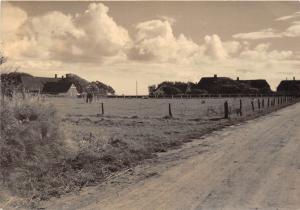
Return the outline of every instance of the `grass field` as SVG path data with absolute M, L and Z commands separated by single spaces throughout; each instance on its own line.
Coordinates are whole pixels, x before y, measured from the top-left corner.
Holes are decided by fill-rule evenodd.
M 42 163 L 39 159 L 20 159 L 20 167 L 23 171 L 21 175 L 13 172 L 16 181 L 7 182 L 8 188 L 13 188 L 13 193 L 21 192 L 30 198 L 30 200 L 47 199 L 53 196 L 57 196 L 86 186 L 98 184 L 113 173 L 136 165 L 149 158 L 154 158 L 157 154 L 179 146 L 186 142 L 197 139 L 203 135 L 212 131 L 234 123 L 238 120 L 248 119 L 274 110 L 289 103 L 278 104 L 278 98 L 275 106 L 267 106 L 267 98 L 254 99 L 250 98 L 242 98 L 243 116 L 238 113 L 240 106 L 240 98 L 212 98 L 190 99 L 111 99 L 105 98 L 97 100 L 90 104 L 86 104 L 83 99 L 71 98 L 49 97 L 42 99 L 33 99 L 27 103 L 20 100 L 16 109 L 13 101 L 8 101 L 11 107 L 11 111 L 18 114 L 8 115 L 12 118 L 12 125 L 20 126 L 16 138 L 25 149 L 20 150 L 25 158 L 30 154 L 35 157 L 37 155 L 45 159 Z M 224 101 L 229 102 L 230 118 L 224 119 Z M 60 158 L 53 158 L 51 163 L 44 154 L 56 155 L 57 149 L 61 149 Z M 11 146 L 11 134 L 8 133 L 5 146 Z M 45 153 L 45 145 L 53 145 L 52 149 Z M 171 104 L 173 117 L 169 116 L 168 104 Z M 24 115 L 28 116 L 25 120 L 13 119 Z M 101 114 L 101 103 L 104 103 L 104 115 Z M 19 148 L 15 146 L 13 151 L 19 152 Z M 30 176 L 25 185 L 23 179 Z M 28 140 L 22 142 L 25 134 Z M 24 169 L 24 163 L 27 163 L 28 167 Z M 253 103 L 255 111 L 253 111 L 251 102 Z M 33 135 L 35 143 L 31 143 Z M 273 99 L 269 98 L 270 105 Z M 33 165 L 36 170 L 31 170 Z M 259 103 L 262 109 L 258 109 Z M 45 142 L 49 137 L 49 143 Z M 58 144 L 53 140 L 59 140 Z M 264 99 L 264 106 L 261 104 Z
M 61 114 L 68 116 L 94 116 L 102 113 L 101 104 L 102 102 L 104 106 L 104 115 L 107 117 L 123 117 L 154 118 L 161 118 L 169 115 L 168 106 L 171 104 L 172 113 L 175 118 L 190 119 L 207 119 L 217 117 L 224 117 L 224 102 L 228 101 L 231 112 L 233 117 L 236 117 L 236 110 L 239 109 L 240 103 L 240 98 L 213 98 L 191 99 L 133 99 L 111 98 L 103 98 L 94 100 L 94 102 L 87 105 L 83 99 L 71 98 L 55 98 L 47 98 L 46 100 L 55 105 Z M 243 110 L 245 114 L 251 114 L 252 111 L 251 102 L 253 99 L 255 107 L 258 108 L 257 99 L 249 98 L 241 98 L 243 105 Z M 267 107 L 267 98 L 260 98 L 261 101 L 265 99 L 265 107 Z

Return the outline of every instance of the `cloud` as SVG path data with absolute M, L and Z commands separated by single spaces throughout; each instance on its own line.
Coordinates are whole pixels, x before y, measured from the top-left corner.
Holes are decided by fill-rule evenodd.
M 263 43 L 259 44 L 253 49 L 244 50 L 240 55 L 240 58 L 245 59 L 246 59 L 263 62 L 261 61 L 277 61 L 284 60 L 292 58 L 293 54 L 293 52 L 291 51 L 283 51 L 273 50 L 269 50 L 270 46 L 270 44 L 268 43 Z
M 260 31 L 255 32 L 243 33 L 234 34 L 233 37 L 233 38 L 240 39 L 245 39 L 252 40 L 261 39 L 276 38 L 281 37 L 281 34 L 277 32 L 273 29 L 271 28 L 267 28 L 269 29 L 264 29 Z
M 136 25 L 136 35 L 132 45 L 129 49 L 127 54 L 129 59 L 141 61 L 146 61 L 171 62 L 176 62 L 181 61 L 192 56 L 199 51 L 199 46 L 191 40 L 181 33 L 177 38 L 173 33 L 172 27 L 170 22 L 166 20 L 165 21 L 159 20 L 152 20 L 150 21 L 143 22 Z
M 9 35 L 7 34 L 13 32 L 16 30 L 26 21 L 28 17 L 26 12 L 19 8 L 14 6 L 7 2 L 3 3 L 1 18 L 2 18 L 1 23 L 2 23 L 1 28 L 2 33 Z
M 269 28 L 258 31 L 253 32 L 243 33 L 234 34 L 232 37 L 236 39 L 256 40 L 261 39 L 277 38 L 288 37 L 299 37 L 300 35 L 300 21 L 294 21 L 288 24 L 291 24 L 285 29 L 281 31 L 277 31 L 273 28 Z M 300 17 L 300 11 L 290 15 L 281 17 L 276 19 L 276 21 L 285 21 L 293 19 Z
M 289 27 L 288 27 L 284 33 L 285 36 L 290 37 L 299 37 L 300 35 L 300 21 L 296 21 Z
M 300 17 L 300 11 L 298 12 L 293 13 L 295 14 L 280 17 L 275 20 L 277 21 L 284 21 L 292 19 L 299 17 Z
M 228 54 L 235 54 L 237 53 L 241 50 L 242 46 L 240 42 L 236 41 L 226 41 L 228 42 L 223 42 L 223 46 L 225 50 L 226 50 Z
M 172 25 L 176 23 L 176 19 L 174 17 L 162 15 L 157 16 L 164 21 L 166 21 L 170 23 Z
M 43 15 L 26 19 L 22 26 L 18 26 L 15 39 L 8 40 L 5 44 L 5 49 L 11 57 L 24 56 L 45 59 L 55 59 L 67 62 L 101 62 L 104 57 L 117 56 L 124 47 L 131 41 L 127 30 L 120 26 L 108 15 L 109 9 L 103 3 L 91 3 L 83 14 L 78 14 L 75 16 L 67 15 L 58 11 L 53 11 Z M 23 11 L 19 9 L 16 11 Z
M 279 81 L 281 76 L 277 72 L 294 72 L 300 66 L 299 53 L 286 50 L 280 50 L 272 49 L 272 45 L 264 40 L 260 44 L 259 39 L 283 37 L 294 37 L 299 36 L 299 21 L 293 21 L 284 31 L 277 31 L 273 29 L 267 29 L 251 33 L 242 33 L 234 35 L 235 40 L 226 40 L 221 36 L 216 34 L 198 38 L 193 40 L 185 34 L 175 34 L 173 28 L 177 26 L 173 18 L 161 16 L 157 19 L 141 22 L 136 25 L 130 36 L 127 29 L 118 24 L 109 13 L 109 8 L 101 3 L 90 3 L 85 11 L 75 15 L 70 15 L 57 11 L 52 11 L 42 15 L 31 17 L 24 11 L 6 2 L 11 11 L 6 11 L 4 19 L 7 23 L 16 23 L 13 27 L 5 29 L 10 31 L 10 36 L 6 36 L 4 47 L 5 53 L 9 54 L 9 59 L 35 75 L 52 75 L 58 71 L 66 73 L 71 71 L 92 80 L 99 75 L 101 70 L 101 80 L 106 81 L 116 88 L 119 93 L 130 93 L 135 91 L 135 82 L 137 78 L 140 82 L 138 87 L 144 87 L 146 95 L 147 85 L 167 80 L 196 81 L 202 76 L 217 73 L 224 76 L 236 77 L 237 75 L 249 78 L 270 78 L 274 81 Z M 248 40 L 258 40 L 254 43 Z M 134 84 L 130 88 L 128 84 Z
M 210 35 L 205 36 L 205 45 L 206 51 L 205 49 L 205 54 L 215 59 L 219 60 L 226 59 L 228 56 L 228 54 L 225 48 L 224 47 L 222 42 L 219 36 L 214 34 L 215 35 L 209 36 Z

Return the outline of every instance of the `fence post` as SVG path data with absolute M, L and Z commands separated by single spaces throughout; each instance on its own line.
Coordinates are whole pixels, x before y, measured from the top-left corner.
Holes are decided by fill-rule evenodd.
M 224 118 L 227 119 L 229 118 L 229 110 L 228 103 L 229 102 L 225 101 L 224 106 Z
M 240 116 L 242 116 L 242 99 L 240 99 L 240 111 L 239 109 L 240 112 Z
M 169 117 L 172 117 L 172 115 L 173 117 L 171 108 L 171 104 L 170 102 L 168 108 L 169 106 Z
M 101 106 L 102 115 L 104 115 L 104 103 L 102 101 Z
M 251 102 L 253 112 L 254 111 L 255 111 L 254 103 L 253 99 Z

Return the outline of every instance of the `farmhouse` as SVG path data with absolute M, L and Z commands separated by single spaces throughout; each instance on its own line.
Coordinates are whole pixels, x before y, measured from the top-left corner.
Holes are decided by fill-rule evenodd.
M 113 95 L 115 92 L 112 87 L 101 82 L 100 81 L 90 82 L 74 74 L 67 74 L 59 78 L 58 78 L 56 73 L 54 77 L 35 77 L 29 74 L 17 72 L 12 72 L 10 73 L 1 74 L 1 86 L 2 90 L 10 90 L 10 92 L 21 92 L 36 93 L 56 95 L 73 97 L 88 91 L 91 91 L 94 95 L 99 96 Z
M 241 83 L 237 81 L 227 77 L 217 77 L 217 75 L 214 75 L 214 77 L 204 77 L 199 81 L 197 85 L 198 89 L 202 89 L 206 90 L 209 94 L 254 94 L 258 93 L 258 91 L 252 88 L 247 84 Z
M 37 77 L 34 77 L 30 75 L 22 75 L 21 78 L 21 82 L 20 86 L 21 84 L 23 88 L 24 88 L 26 92 L 33 92 L 38 93 L 42 92 L 42 90 L 45 84 L 49 82 L 55 82 L 59 80 L 56 78 Z
M 281 94 L 293 96 L 300 96 L 300 80 L 295 80 L 295 78 L 294 76 L 293 80 L 287 80 L 281 81 L 278 87 L 277 88 L 277 92 Z
M 59 80 L 61 81 L 53 82 L 49 82 L 45 83 L 43 88 L 42 91 L 43 94 L 49 94 L 65 96 L 75 97 L 79 94 L 80 94 L 77 90 L 75 86 L 72 82 L 65 80 Z
M 72 96 L 72 97 L 76 96 L 80 93 L 72 81 L 68 76 L 59 78 L 58 78 L 56 74 L 55 77 L 51 78 L 43 77 L 36 77 L 25 75 L 27 76 L 21 76 L 21 84 L 25 91 L 25 92 L 29 92 L 47 94 L 57 95 L 68 96 Z
M 249 80 L 240 80 L 238 76 L 237 79 L 237 80 L 240 84 L 244 84 L 248 86 L 252 89 L 256 89 L 257 90 L 259 94 L 268 94 L 272 93 L 272 91 L 270 87 L 270 86 L 267 81 L 263 79 Z

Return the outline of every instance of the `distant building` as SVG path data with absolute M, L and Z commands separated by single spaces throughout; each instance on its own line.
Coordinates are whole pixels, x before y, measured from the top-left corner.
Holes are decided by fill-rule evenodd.
M 115 92 L 112 87 L 101 82 L 100 81 L 90 82 L 74 74 L 67 74 L 58 78 L 56 73 L 53 77 L 35 77 L 29 74 L 20 72 L 1 73 L 1 89 L 10 90 L 13 92 L 19 92 L 36 93 L 56 95 L 74 97 L 87 92 L 89 87 L 91 87 L 91 91 L 94 95 L 101 96 L 113 95 Z
M 300 96 L 300 80 L 296 80 L 294 76 L 293 80 L 285 80 L 281 81 L 277 88 L 277 92 L 280 94 L 294 96 Z
M 272 93 L 270 86 L 267 81 L 263 79 L 253 80 L 240 80 L 238 76 L 236 80 L 226 77 L 218 77 L 215 73 L 214 77 L 202 77 L 197 86 L 199 89 L 203 89 L 207 91 L 211 94 L 268 94 Z
M 230 78 L 226 77 L 217 77 L 217 75 L 214 75 L 214 77 L 204 77 L 199 81 L 197 85 L 198 89 L 202 89 L 207 91 L 210 94 L 234 94 L 257 93 L 257 91 L 255 90 L 250 90 L 252 89 L 248 86 Z
M 75 97 L 79 94 L 79 92 L 76 87 L 72 80 L 67 77 L 62 76 L 61 78 L 58 78 L 56 74 L 55 73 L 55 77 L 51 78 L 44 77 L 22 76 L 21 77 L 22 85 L 25 91 L 26 92 L 37 93 L 46 94 L 57 95 Z
M 77 97 L 79 93 L 76 88 L 74 84 L 66 79 L 62 79 L 55 82 L 46 82 L 41 92 L 41 93 L 46 94 L 58 95 L 63 96 L 73 97 Z
M 59 80 L 58 78 L 54 78 L 40 77 L 35 77 L 26 75 L 22 75 L 21 78 L 21 84 L 25 90 L 27 92 L 38 93 L 42 93 L 43 87 L 44 89 L 45 84 L 53 82 L 58 82 Z
M 272 91 L 270 87 L 270 86 L 267 81 L 263 79 L 249 80 L 240 80 L 238 76 L 237 81 L 239 82 L 247 85 L 251 88 L 256 89 L 258 90 L 259 94 L 268 94 L 272 93 Z

